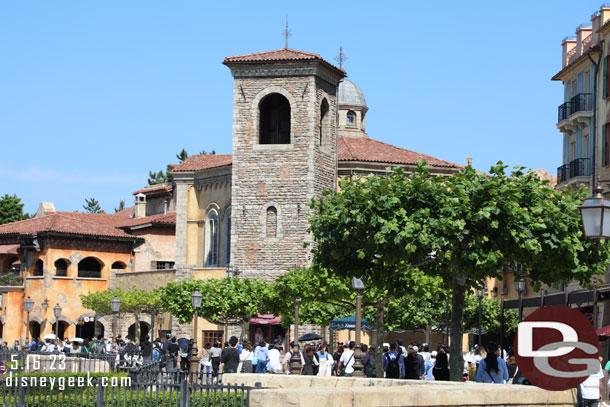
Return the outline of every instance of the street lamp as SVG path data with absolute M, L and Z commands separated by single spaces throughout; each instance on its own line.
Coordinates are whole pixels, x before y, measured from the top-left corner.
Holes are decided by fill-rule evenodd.
M 53 308 L 55 319 L 55 326 L 56 324 L 55 331 L 55 338 L 57 342 L 59 338 L 58 334 L 59 318 L 61 316 L 62 310 L 61 306 L 57 303 L 57 305 Z
M 192 381 L 195 382 L 197 377 L 199 362 L 197 345 L 198 327 L 198 310 L 202 304 L 203 295 L 202 295 L 197 288 L 193 294 L 192 292 L 191 300 L 194 311 L 194 325 L 193 344 L 190 363 L 190 370 L 192 377 Z
M 48 309 L 49 302 L 47 298 L 45 298 L 45 299 L 42 303 L 41 305 L 45 313 L 46 313 L 47 307 Z
M 484 294 L 483 287 L 481 286 L 477 289 L 478 305 L 478 318 L 479 316 L 478 323 L 478 343 L 480 349 L 482 345 L 481 335 L 482 323 L 482 299 Z
M 24 304 L 24 310 L 26 311 L 27 315 L 27 319 L 26 338 L 26 347 L 29 347 L 29 338 L 30 318 L 30 313 L 33 309 L 34 305 L 34 301 L 28 295 L 28 298 L 24 301 L 23 306 Z
M 298 340 L 299 311 L 299 305 L 301 301 L 301 298 L 297 298 L 295 301 L 295 309 L 294 332 L 294 337 L 293 346 L 291 352 L 292 353 L 290 361 L 290 375 L 301 375 L 301 361 Z
M 602 195 L 603 188 L 597 186 L 594 190 L 594 195 L 584 200 L 581 206 L 578 207 L 580 210 L 585 237 L 589 239 L 599 239 L 610 238 L 610 201 L 604 198 Z
M 526 291 L 526 284 L 525 279 L 521 278 L 515 283 L 516 285 L 516 290 L 518 294 L 519 302 L 519 322 L 523 321 L 522 320 L 522 309 L 523 311 L 522 302 L 522 297 L 523 295 Z
M 162 313 L 159 313 L 157 316 L 159 333 L 160 332 L 162 331 L 163 327 L 163 325 L 164 317 Z M 159 336 L 161 336 L 160 334 Z
M 362 355 L 361 346 L 361 294 L 365 287 L 361 279 L 353 277 L 352 280 L 352 287 L 356 293 L 356 325 L 355 338 L 354 361 L 353 368 L 354 370 L 352 375 L 355 377 L 364 377 L 363 366 L 361 362 Z
M 116 314 L 120 312 L 121 302 L 121 301 L 116 294 L 113 299 L 110 302 L 111 310 L 113 314 L 113 343 L 116 343 Z

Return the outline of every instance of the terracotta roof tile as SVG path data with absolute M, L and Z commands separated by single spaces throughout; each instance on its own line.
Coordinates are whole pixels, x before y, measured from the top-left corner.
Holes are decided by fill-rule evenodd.
M 129 219 L 117 224 L 117 227 L 121 228 L 125 228 L 142 225 L 148 224 L 159 225 L 176 225 L 176 212 L 169 212 L 166 214 L 160 214 L 148 216 L 140 218 Z
M 173 190 L 173 185 L 169 184 L 161 184 L 159 185 L 149 186 L 134 192 L 133 191 L 133 195 L 136 195 L 140 193 L 146 194 L 156 192 L 161 192 L 165 191 L 170 192 Z
M 413 165 L 421 160 L 425 160 L 428 165 L 442 167 L 463 168 L 463 166 L 435 158 L 431 156 L 405 149 L 379 141 L 367 138 L 338 137 L 337 155 L 339 161 L 360 161 L 377 162 L 393 164 L 409 164 Z
M 172 172 L 176 172 L 195 171 L 218 167 L 227 166 L 232 164 L 232 155 L 202 154 L 198 155 L 194 155 L 189 157 L 179 165 L 175 166 Z
M 277 50 L 227 57 L 224 59 L 223 64 L 227 65 L 237 63 L 277 62 L 304 61 L 308 60 L 319 61 L 336 70 L 344 74 L 346 72 L 341 68 L 337 67 L 323 59 L 320 55 L 312 53 L 290 49 L 277 49 Z
M 115 227 L 116 222 L 123 217 L 102 213 L 98 214 L 71 212 L 55 212 L 44 216 L 7 224 L 0 226 L 0 235 L 21 235 L 30 236 L 52 232 L 61 234 L 86 236 L 95 237 L 105 237 L 125 239 L 132 239 L 136 238 Z

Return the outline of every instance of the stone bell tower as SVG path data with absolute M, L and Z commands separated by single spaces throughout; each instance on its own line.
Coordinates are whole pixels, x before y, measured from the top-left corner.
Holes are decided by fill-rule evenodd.
M 230 68 L 234 79 L 233 146 L 232 187 L 231 264 L 239 269 L 244 277 L 272 279 L 295 266 L 308 263 L 310 249 L 302 246 L 309 240 L 307 216 L 311 199 L 322 194 L 323 190 L 336 188 L 337 176 L 337 144 L 336 103 L 337 87 L 345 72 L 322 59 L 319 55 L 290 49 L 265 52 L 225 58 L 223 63 Z

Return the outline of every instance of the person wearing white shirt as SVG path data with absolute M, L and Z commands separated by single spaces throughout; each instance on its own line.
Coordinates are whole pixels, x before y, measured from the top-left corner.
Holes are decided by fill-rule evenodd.
M 342 366 L 345 366 L 345 376 L 351 376 L 354 370 L 353 368 L 354 360 L 354 348 L 355 344 L 352 340 L 349 344 L 348 349 L 345 349 L 339 361 L 337 374 L 341 376 L 341 370 Z
M 584 382 L 580 384 L 580 388 L 582 397 L 582 407 L 599 407 L 599 402 L 602 397 L 601 391 L 602 387 L 602 380 L 604 376 L 602 370 L 600 363 L 598 372 L 588 377 Z
M 268 351 L 269 359 L 267 365 L 267 371 L 270 373 L 280 373 L 281 371 L 280 360 L 280 353 L 276 346 L 272 345 L 269 345 L 269 353 Z

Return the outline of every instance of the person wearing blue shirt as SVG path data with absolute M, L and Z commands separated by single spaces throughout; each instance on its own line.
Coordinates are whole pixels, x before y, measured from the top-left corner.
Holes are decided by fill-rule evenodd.
M 436 359 L 437 353 L 436 351 L 432 351 L 430 355 L 430 359 L 425 362 L 425 365 L 424 380 L 434 380 L 433 369 L 436 363 Z
M 506 362 L 498 356 L 499 350 L 498 345 L 492 342 L 491 342 L 486 346 L 487 356 L 479 362 L 476 374 L 476 382 L 503 384 L 508 380 L 508 370 Z
M 255 354 L 257 358 L 257 363 L 255 373 L 266 373 L 266 369 L 267 363 L 269 359 L 269 353 L 266 344 L 263 339 L 255 349 Z
M 405 374 L 404 365 L 404 360 L 403 355 L 397 352 L 397 347 L 396 343 L 390 343 L 390 349 L 387 353 L 383 355 L 383 367 L 385 374 L 385 378 L 400 379 L 404 378 Z

